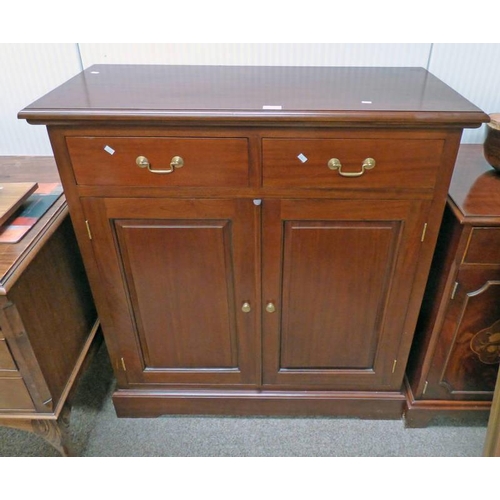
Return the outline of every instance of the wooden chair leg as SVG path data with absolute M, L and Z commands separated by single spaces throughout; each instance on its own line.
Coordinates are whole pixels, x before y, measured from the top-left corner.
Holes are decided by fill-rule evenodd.
M 65 457 L 75 456 L 73 448 L 69 428 L 70 410 L 66 405 L 57 420 L 32 420 L 32 432 L 42 437 Z
M 71 409 L 67 406 L 65 406 L 57 419 L 3 419 L 0 420 L 0 425 L 33 433 L 41 437 L 58 451 L 64 457 L 76 456 L 72 444 L 69 428 L 70 413 Z

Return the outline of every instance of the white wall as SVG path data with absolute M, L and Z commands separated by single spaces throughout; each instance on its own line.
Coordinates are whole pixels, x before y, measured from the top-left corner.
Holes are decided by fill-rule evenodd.
M 18 111 L 83 69 L 97 63 L 162 64 L 269 65 L 380 66 L 423 66 L 487 113 L 500 112 L 500 44 L 454 43 L 450 44 L 410 43 L 181 43 L 117 43 L 81 44 L 59 43 L 53 44 L 0 44 L 0 63 L 4 73 L 0 80 L 0 155 L 51 155 L 51 150 L 44 127 L 30 125 L 16 118 Z M 466 130 L 461 140 L 465 143 L 481 143 L 484 139 L 484 125 L 481 129 Z
M 0 44 L 0 65 L 2 72 L 0 79 L 0 155 L 48 155 L 52 154 L 45 127 L 28 125 L 24 120 L 17 119 L 17 113 L 28 104 L 40 97 L 79 72 L 82 68 L 77 45 L 73 44 Z

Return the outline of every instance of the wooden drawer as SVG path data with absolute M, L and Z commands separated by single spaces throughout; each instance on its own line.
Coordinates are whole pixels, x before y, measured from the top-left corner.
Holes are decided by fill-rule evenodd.
M 34 406 L 28 391 L 22 378 L 4 378 L 0 377 L 0 410 L 33 410 Z
M 5 371 L 16 371 L 17 368 L 6 343 L 5 339 L 0 338 L 0 372 Z
M 492 264 L 500 264 L 500 228 L 496 227 L 477 227 L 472 229 L 466 252 L 463 259 L 463 263 Z
M 432 189 L 435 185 L 444 144 L 440 139 L 378 139 L 361 138 L 303 139 L 288 138 L 284 139 L 266 138 L 262 140 L 263 156 L 263 185 L 269 187 L 339 188 L 384 189 L 404 188 Z M 361 176 L 363 162 L 368 158 L 373 158 L 376 163 L 372 169 L 366 169 Z M 333 157 L 341 162 L 341 169 L 333 170 L 327 165 Z
M 84 185 L 127 186 L 217 187 L 248 187 L 248 142 L 246 138 L 188 138 L 166 137 L 109 137 L 67 137 L 66 141 L 70 155 L 77 184 Z M 148 159 L 151 170 L 169 170 L 173 157 L 181 157 L 183 161 L 183 168 L 176 168 L 170 173 L 159 173 L 150 171 L 148 167 L 140 168 L 135 161 L 140 155 Z

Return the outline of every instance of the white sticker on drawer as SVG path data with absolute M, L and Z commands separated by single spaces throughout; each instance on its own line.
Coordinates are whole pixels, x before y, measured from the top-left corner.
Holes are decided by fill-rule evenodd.
M 107 144 L 104 148 L 105 151 L 111 155 L 113 155 L 115 152 L 115 150 L 109 146 Z
M 262 108 L 264 110 L 282 110 L 282 106 L 280 105 L 263 105 Z
M 308 159 L 304 154 L 300 153 L 297 157 L 302 163 L 305 163 Z

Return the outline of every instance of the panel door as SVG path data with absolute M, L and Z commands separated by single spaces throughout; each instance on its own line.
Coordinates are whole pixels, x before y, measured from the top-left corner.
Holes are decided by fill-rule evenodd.
M 421 241 L 424 211 L 420 202 L 402 201 L 378 201 L 285 200 L 281 201 L 265 200 L 263 204 L 263 271 L 264 383 L 272 386 L 303 387 L 346 390 L 400 389 L 401 376 L 393 376 L 401 336 L 404 330 L 407 305 L 410 297 Z
M 114 355 L 119 369 L 122 356 L 129 386 L 137 384 L 208 385 L 256 384 L 260 365 L 256 354 L 259 349 L 258 338 L 255 334 L 256 295 L 255 290 L 255 208 L 251 200 L 95 199 L 84 199 L 85 210 L 92 232 L 93 246 L 108 300 L 107 305 L 112 322 L 107 328 L 119 347 Z
M 428 384 L 424 397 L 429 399 L 476 400 L 492 400 L 500 359 L 500 270 L 475 266 L 474 268 L 462 269 L 456 279 L 457 286 L 449 301 L 448 307 L 427 379 Z

